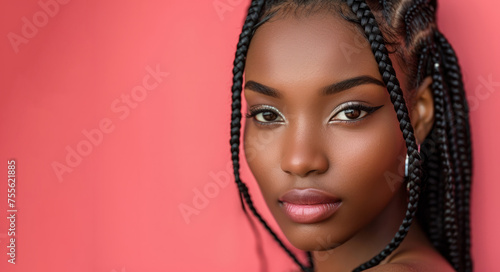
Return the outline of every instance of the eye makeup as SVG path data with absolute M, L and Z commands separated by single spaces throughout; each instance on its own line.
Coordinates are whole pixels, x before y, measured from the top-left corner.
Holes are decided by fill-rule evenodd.
M 329 119 L 329 123 L 336 122 L 353 123 L 362 120 L 382 107 L 384 105 L 373 107 L 362 104 L 361 102 L 349 101 L 338 106 L 334 109 L 333 114 Z M 336 119 L 332 119 L 337 116 L 340 116 Z
M 284 123 L 286 122 L 283 114 L 279 110 L 274 107 L 267 105 L 257 105 L 249 108 L 249 112 L 244 116 L 247 118 L 252 118 L 257 124 L 265 126 L 274 125 L 280 123 Z M 279 117 L 281 120 L 276 121 Z
M 360 102 L 350 101 L 337 106 L 333 111 L 333 113 L 329 119 L 328 123 L 335 123 L 339 122 L 344 123 L 353 123 L 362 120 L 382 107 L 383 105 L 374 107 L 365 105 Z M 248 108 L 249 112 L 245 114 L 245 118 L 251 118 L 259 125 L 266 126 L 282 124 L 286 122 L 284 115 L 275 107 L 267 105 L 258 105 Z

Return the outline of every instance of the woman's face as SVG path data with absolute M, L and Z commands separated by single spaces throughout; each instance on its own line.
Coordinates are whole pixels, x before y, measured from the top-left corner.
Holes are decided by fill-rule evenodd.
M 323 250 L 333 248 L 347 241 L 360 232 L 374 227 L 375 222 L 386 222 L 391 215 L 385 212 L 396 194 L 401 192 L 406 150 L 395 112 L 379 72 L 368 42 L 353 26 L 338 15 L 324 14 L 315 14 L 304 17 L 291 16 L 272 19 L 259 27 L 252 39 L 247 56 L 244 93 L 247 104 L 247 113 L 255 116 L 246 120 L 244 131 L 244 149 L 248 164 L 258 183 L 268 207 L 285 235 L 294 246 L 303 250 Z M 324 198 L 303 194 L 314 190 L 323 192 L 331 198 Z M 296 192 L 295 197 L 285 196 L 286 192 Z M 398 223 L 402 217 L 397 216 Z

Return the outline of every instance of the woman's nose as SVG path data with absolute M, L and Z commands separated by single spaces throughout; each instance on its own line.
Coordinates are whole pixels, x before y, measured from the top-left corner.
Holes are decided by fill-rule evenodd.
M 321 136 L 313 135 L 310 133 L 301 133 L 301 135 L 297 134 L 292 135 L 285 141 L 282 154 L 281 169 L 288 174 L 303 177 L 310 175 L 323 173 L 327 171 L 329 167 L 329 160 L 325 151 L 327 150 L 320 140 Z

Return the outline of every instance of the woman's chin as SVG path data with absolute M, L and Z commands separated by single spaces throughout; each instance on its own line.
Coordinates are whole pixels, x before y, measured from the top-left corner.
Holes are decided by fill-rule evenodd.
M 315 242 L 303 241 L 300 243 L 290 243 L 295 247 L 303 251 L 327 251 L 332 250 L 342 245 L 341 243 L 327 244 L 323 244 L 320 242 Z
M 326 251 L 334 249 L 343 244 L 345 242 L 340 242 L 336 239 L 330 234 L 322 236 L 316 232 L 312 231 L 309 231 L 301 233 L 296 233 L 285 235 L 287 239 L 294 247 L 303 251 Z

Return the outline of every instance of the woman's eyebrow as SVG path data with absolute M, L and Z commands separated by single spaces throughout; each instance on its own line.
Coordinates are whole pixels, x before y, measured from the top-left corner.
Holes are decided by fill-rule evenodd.
M 374 84 L 379 85 L 385 88 L 385 84 L 381 81 L 373 77 L 366 75 L 361 75 L 363 76 L 359 76 L 341 81 L 330 85 L 324 88 L 322 94 L 324 95 L 328 95 L 336 93 L 353 88 L 354 87 L 365 84 Z
M 244 89 L 246 89 L 254 91 L 260 93 L 264 95 L 270 96 L 276 98 L 280 98 L 281 96 L 279 92 L 275 89 L 251 80 L 247 82 L 246 81 Z
M 323 88 L 322 95 L 329 95 L 350 89 L 357 86 L 365 84 L 375 84 L 380 86 L 385 87 L 385 84 L 381 81 L 373 77 L 367 75 L 359 76 L 341 81 L 330 85 Z M 246 83 L 244 88 L 250 90 L 269 96 L 276 98 L 280 98 L 281 96 L 280 92 L 275 89 L 251 80 Z

